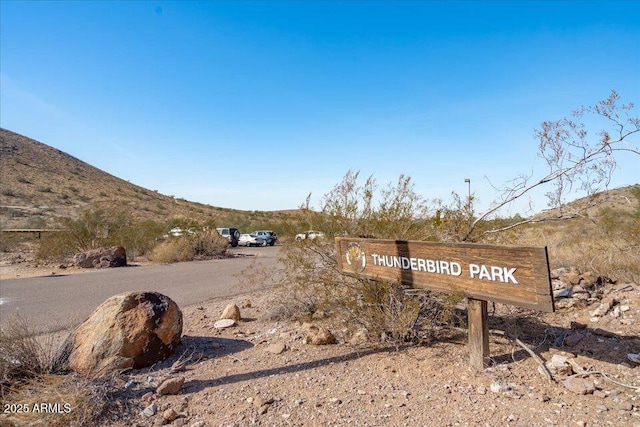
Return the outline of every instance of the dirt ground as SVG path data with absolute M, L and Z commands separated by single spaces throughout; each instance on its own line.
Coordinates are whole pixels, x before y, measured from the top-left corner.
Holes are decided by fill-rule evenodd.
M 274 294 L 250 293 L 230 300 L 214 300 L 202 305 L 183 307 L 184 323 L 182 343 L 173 357 L 159 365 L 122 374 L 114 379 L 114 399 L 101 425 L 108 426 L 353 426 L 640 426 L 640 366 L 632 355 L 640 353 L 640 285 L 632 283 L 608 283 L 601 286 L 597 298 L 575 304 L 561 304 L 555 313 L 534 313 L 490 304 L 490 328 L 509 331 L 544 361 L 551 361 L 554 356 L 566 356 L 550 382 L 540 371 L 540 365 L 522 346 L 499 334 L 490 337 L 491 366 L 479 372 L 469 369 L 467 336 L 464 330 L 454 332 L 445 340 L 401 349 L 372 346 L 364 342 L 353 342 L 341 329 L 333 329 L 330 316 L 318 315 L 306 322 L 277 322 L 264 320 L 272 307 Z M 306 338 L 311 324 L 329 327 L 338 340 L 335 345 L 307 345 Z M 213 327 L 225 307 L 232 302 L 240 308 L 242 320 L 235 326 L 223 330 Z M 51 273 L 55 266 L 9 268 L 3 264 L 1 272 L 3 278 L 34 275 Z M 177 394 L 161 395 L 155 392 L 163 380 L 182 377 L 185 381 Z M 596 311 L 603 301 L 611 301 L 611 308 L 603 314 Z M 48 425 L 44 417 L 39 425 Z

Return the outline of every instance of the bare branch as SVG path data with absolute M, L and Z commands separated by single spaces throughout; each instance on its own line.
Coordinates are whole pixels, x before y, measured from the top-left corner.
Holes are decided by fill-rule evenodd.
M 497 211 L 540 187 L 550 185 L 551 189 L 547 193 L 549 208 L 559 208 L 560 214 L 555 220 L 562 218 L 571 218 L 575 215 L 565 216 L 563 212 L 565 197 L 575 189 L 584 190 L 589 197 L 606 188 L 609 184 L 617 165 L 615 155 L 631 154 L 640 156 L 640 148 L 628 145 L 628 139 L 640 132 L 640 118 L 629 116 L 634 104 L 619 105 L 620 97 L 616 91 L 612 91 L 609 97 L 593 106 L 580 108 L 572 113 L 572 119 L 566 118 L 551 122 L 545 120 L 536 131 L 536 137 L 539 141 L 539 156 L 543 158 L 549 168 L 547 174 L 531 183 L 527 177 L 518 177 L 501 189 L 502 195 L 491 207 L 473 220 L 462 237 L 462 241 L 468 240 L 479 223 Z M 589 132 L 587 124 L 593 125 L 585 116 L 602 119 L 611 126 L 611 130 L 603 129 L 597 132 Z M 507 230 L 524 224 L 541 221 L 537 219 L 523 221 L 502 229 L 486 231 L 480 236 Z M 599 136 L 594 139 L 591 135 Z

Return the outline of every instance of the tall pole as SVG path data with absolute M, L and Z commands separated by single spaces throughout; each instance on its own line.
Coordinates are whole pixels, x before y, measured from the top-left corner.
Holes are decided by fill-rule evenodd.
M 471 215 L 471 181 L 469 178 L 465 178 L 464 182 L 468 184 L 468 194 L 467 207 L 469 215 Z

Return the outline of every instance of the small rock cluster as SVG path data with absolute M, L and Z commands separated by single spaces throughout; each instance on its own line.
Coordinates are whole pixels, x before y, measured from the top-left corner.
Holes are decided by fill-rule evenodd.
M 580 273 L 576 268 L 559 268 L 551 272 L 552 286 L 556 309 L 583 308 L 596 305 L 595 309 L 591 312 L 592 320 L 597 322 L 597 318 L 602 317 L 608 314 L 615 317 L 620 317 L 624 312 L 629 311 L 630 307 L 622 301 L 605 295 L 605 285 L 615 285 L 607 288 L 607 294 L 617 294 L 638 290 L 638 285 L 633 283 L 615 283 L 612 279 L 602 276 L 597 277 L 591 272 Z

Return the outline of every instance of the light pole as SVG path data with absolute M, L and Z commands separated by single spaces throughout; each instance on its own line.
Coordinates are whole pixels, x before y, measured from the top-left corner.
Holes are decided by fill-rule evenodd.
M 467 206 L 469 214 L 470 216 L 471 212 L 471 181 L 469 178 L 465 178 L 464 182 L 468 184 L 468 197 Z

